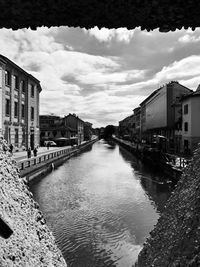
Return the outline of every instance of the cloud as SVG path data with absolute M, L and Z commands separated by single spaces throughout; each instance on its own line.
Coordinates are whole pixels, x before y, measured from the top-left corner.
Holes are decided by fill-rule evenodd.
M 187 34 L 179 38 L 179 42 L 184 43 L 199 42 L 200 40 L 200 35 L 199 37 L 188 35 L 190 34 Z
M 0 52 L 9 58 L 41 81 L 42 89 L 40 96 L 40 114 L 54 113 L 60 115 L 71 113 L 76 113 L 84 120 L 91 121 L 95 127 L 110 124 L 118 125 L 118 121 L 131 114 L 133 109 L 139 105 L 147 96 L 161 85 L 173 80 L 177 80 L 184 85 L 195 90 L 199 83 L 200 48 L 199 44 L 200 28 L 194 31 L 184 30 L 167 33 L 161 33 L 157 30 L 151 32 L 141 31 L 137 28 L 130 32 L 126 28 L 112 29 L 99 29 L 95 27 L 89 30 L 79 28 L 57 27 L 48 28 L 43 27 L 33 31 L 27 28 L 16 31 L 0 29 Z
M 82 89 L 77 85 L 73 84 L 69 84 L 69 82 L 64 89 L 64 95 L 79 95 Z
M 188 30 L 187 33 L 182 36 L 178 39 L 179 42 L 185 44 L 189 44 L 193 43 L 200 42 L 200 31 L 199 29 L 195 29 L 197 30 L 193 32 L 194 31 Z
M 134 70 L 117 72 L 118 71 L 115 72 L 109 73 L 108 72 L 101 69 L 101 70 L 102 71 L 89 73 L 85 75 L 81 75 L 76 79 L 83 83 L 88 84 L 96 84 L 94 85 L 102 84 L 119 83 L 128 82 L 130 81 L 135 82 L 133 81 L 137 79 L 141 79 L 144 77 L 144 73 L 145 71 L 138 70 Z
M 190 89 L 193 89 L 191 90 L 195 91 L 200 83 L 200 76 L 196 76 L 198 77 L 194 77 L 190 79 L 186 78 L 187 79 L 181 79 L 179 82 Z
M 185 81 L 188 77 L 190 79 L 193 77 L 198 76 L 200 80 L 199 74 L 200 58 L 200 56 L 194 55 L 183 59 L 182 60 L 173 62 L 173 63 L 166 67 L 166 66 L 162 68 L 163 69 L 154 76 L 161 82 L 162 80 L 163 82 L 165 81 L 185 79 Z
M 109 42 L 112 40 L 114 40 L 120 42 L 129 43 L 131 39 L 134 35 L 134 30 L 129 30 L 126 28 L 110 29 L 104 28 L 104 27 L 100 29 L 96 26 L 94 28 L 87 30 L 89 31 L 85 30 L 86 34 L 87 33 L 91 36 L 95 37 L 99 42 Z

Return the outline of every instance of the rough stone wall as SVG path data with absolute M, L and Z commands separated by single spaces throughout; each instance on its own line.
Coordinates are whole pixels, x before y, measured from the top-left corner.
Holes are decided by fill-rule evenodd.
M 0 267 L 28 267 L 53 266 L 62 267 L 67 266 L 60 251 L 55 244 L 55 239 L 45 223 L 45 221 L 37 203 L 33 200 L 31 191 L 29 191 L 25 180 L 19 177 L 19 173 L 15 162 L 9 154 L 6 141 L 0 136 L 0 204 L 0 218 L 10 227 L 13 232 L 8 239 L 2 237 L 2 233 L 3 229 L 0 224 Z
M 167 267 L 165 266 L 173 267 L 196 267 L 200 266 L 200 144 L 198 148 L 195 152 L 191 163 L 185 170 L 172 195 L 167 203 L 165 210 L 159 219 L 157 225 L 151 233 L 138 257 L 138 267 Z
M 130 0 L 83 0 L 76 0 L 72 1 L 68 0 L 12 0 L 0 0 L 0 27 L 12 28 L 14 29 L 27 27 L 30 27 L 35 30 L 37 26 L 56 26 L 67 25 L 67 26 L 91 28 L 95 26 L 102 27 L 113 28 L 126 27 L 130 29 L 141 26 L 142 29 L 152 30 L 158 28 L 162 31 L 173 31 L 181 28 L 184 26 L 185 28 L 192 27 L 192 29 L 200 26 L 200 18 L 199 14 L 200 4 L 199 0 Z

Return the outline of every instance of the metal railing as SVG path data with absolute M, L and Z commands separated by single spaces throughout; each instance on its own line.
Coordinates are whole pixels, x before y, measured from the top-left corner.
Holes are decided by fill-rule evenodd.
M 75 147 L 61 149 L 56 151 L 48 152 L 48 153 L 46 152 L 42 154 L 32 158 L 29 158 L 18 161 L 17 164 L 19 168 L 20 171 L 22 171 L 28 168 L 39 165 L 39 164 L 41 165 L 46 162 L 47 163 L 52 161 L 52 159 L 60 158 L 66 156 L 70 156 L 72 153 L 77 152 L 81 149 L 90 144 L 96 141 L 96 139 L 88 142 L 83 143 Z
M 67 156 L 74 152 L 78 150 L 78 147 L 74 148 L 72 148 L 57 150 L 59 151 L 54 151 L 40 155 L 39 155 L 35 157 L 22 160 L 18 162 L 17 161 L 18 168 L 19 166 L 20 171 L 35 166 L 39 164 L 41 164 L 45 162 L 48 163 L 48 161 L 52 161 L 52 159 L 59 158 L 63 156 Z

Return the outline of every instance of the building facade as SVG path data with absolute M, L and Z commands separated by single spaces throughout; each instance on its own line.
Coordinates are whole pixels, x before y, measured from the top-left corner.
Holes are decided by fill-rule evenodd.
M 72 145 L 76 143 L 77 139 L 77 130 L 66 125 L 65 126 L 64 118 L 58 117 L 60 116 L 50 115 L 40 115 L 40 135 L 41 145 L 44 145 L 45 141 L 55 141 L 59 146 L 68 145 Z
M 141 140 L 141 107 L 138 107 L 133 110 L 133 111 L 135 119 L 135 125 L 134 138 L 136 142 L 140 142 Z
M 191 93 L 191 90 L 182 85 L 175 81 L 169 83 L 156 90 L 140 104 L 141 108 L 141 130 L 142 138 L 146 140 L 151 143 L 155 135 L 159 135 L 165 137 L 167 140 L 167 149 L 170 150 L 175 151 L 176 144 L 175 140 L 179 137 L 176 136 L 177 125 L 179 124 L 181 117 L 181 109 L 180 100 L 183 96 Z
M 119 136 L 126 140 L 127 140 L 131 141 L 132 137 L 132 132 L 134 128 L 135 119 L 134 115 L 131 115 L 127 117 L 120 121 L 119 122 Z
M 84 121 L 79 118 L 76 114 L 70 114 L 64 117 L 64 125 L 69 127 L 73 129 L 76 129 L 77 135 L 77 143 L 78 145 L 82 143 L 84 140 Z
M 120 121 L 119 124 L 118 130 L 119 132 L 119 136 L 130 141 L 138 142 L 140 141 L 141 133 L 141 109 L 142 108 L 138 107 L 133 110 L 133 114 Z
M 0 134 L 2 134 L 9 144 L 13 144 L 17 150 L 27 149 L 29 146 L 32 149 L 40 143 L 39 122 L 39 95 L 41 91 L 40 81 L 28 73 L 13 62 L 4 56 L 0 55 L 0 124 Z
M 182 99 L 182 147 L 181 145 L 182 150 L 185 154 L 189 154 L 196 148 L 198 143 L 200 143 L 200 86 L 199 86 L 196 91 L 188 95 Z

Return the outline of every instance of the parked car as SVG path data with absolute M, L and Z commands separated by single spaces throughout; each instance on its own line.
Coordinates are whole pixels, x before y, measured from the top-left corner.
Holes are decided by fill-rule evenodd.
M 49 145 L 50 146 L 57 146 L 57 144 L 53 141 L 45 141 L 44 144 L 46 147 L 48 143 Z

